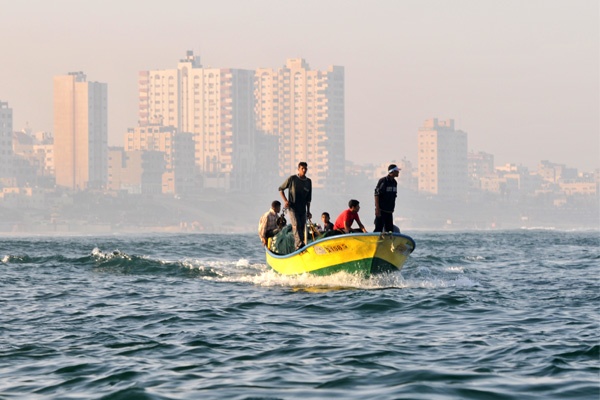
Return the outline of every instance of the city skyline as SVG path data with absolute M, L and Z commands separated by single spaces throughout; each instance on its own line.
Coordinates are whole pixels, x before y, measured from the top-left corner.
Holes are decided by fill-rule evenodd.
M 594 1 L 506 3 L 458 1 L 450 5 L 440 1 L 410 2 L 377 2 L 367 8 L 366 3 L 329 2 L 322 4 L 310 1 L 297 6 L 268 1 L 248 3 L 228 1 L 218 5 L 182 1 L 166 6 L 141 7 L 141 3 L 91 2 L 71 10 L 69 1 L 45 2 L 28 1 L 6 4 L 0 20 L 4 36 L 13 38 L 0 45 L 5 62 L 0 67 L 0 98 L 13 109 L 15 131 L 28 125 L 33 131 L 52 130 L 52 77 L 82 69 L 94 80 L 109 84 L 108 115 L 109 145 L 121 145 L 127 129 L 137 126 L 137 75 L 142 70 L 168 68 L 185 50 L 193 49 L 208 66 L 223 68 L 281 68 L 287 58 L 304 57 L 313 69 L 323 69 L 332 64 L 346 68 L 346 159 L 359 163 L 374 163 L 406 157 L 416 164 L 417 128 L 428 118 L 453 119 L 460 128 L 469 134 L 469 150 L 493 153 L 497 164 L 514 163 L 533 167 L 545 159 L 587 171 L 599 168 L 598 33 L 598 4 Z M 100 21 L 110 22 L 111 30 L 97 29 Z M 304 23 L 309 14 L 313 20 L 312 29 Z M 93 6 L 102 4 L 92 15 L 87 16 Z M 287 25 L 280 20 L 285 16 L 291 18 Z M 259 13 L 268 24 L 258 22 Z M 239 26 L 247 28 L 237 36 Z
M 0 167 L 0 211 L 5 222 L 0 231 L 78 232 L 137 231 L 178 231 L 247 232 L 264 205 L 271 202 L 280 181 L 262 174 L 245 191 L 228 184 L 225 176 L 220 186 L 214 186 L 207 174 L 196 168 L 193 133 L 180 133 L 177 127 L 148 123 L 127 131 L 126 147 L 108 147 L 106 139 L 106 84 L 87 81 L 83 71 L 55 77 L 55 109 L 58 113 L 56 129 L 60 134 L 53 146 L 51 136 L 45 132 L 16 132 L 12 130 L 12 109 L 3 101 L 0 116 L 0 149 L 9 163 Z M 563 164 L 542 160 L 534 171 L 523 165 L 508 164 L 494 167 L 494 154 L 468 152 L 468 133 L 456 128 L 454 120 L 433 119 L 424 121 L 419 130 L 419 163 L 416 169 L 407 158 L 397 162 L 402 171 L 398 184 L 403 206 L 396 223 L 405 227 L 496 229 L 500 227 L 557 227 L 586 228 L 598 221 L 597 199 L 600 171 L 582 172 Z M 319 195 L 314 204 L 317 209 L 336 210 L 347 197 L 366 199 L 372 196 L 372 182 L 388 172 L 385 165 L 361 165 L 348 162 L 338 178 L 343 181 L 338 191 L 336 185 L 316 189 Z M 165 88 L 168 97 L 175 92 L 174 78 L 161 83 L 160 74 L 153 73 L 155 89 Z M 147 96 L 147 84 L 140 84 L 140 106 L 148 103 L 162 105 L 164 98 Z M 192 92 L 209 94 L 209 109 L 212 89 L 216 84 L 210 79 L 204 87 L 194 85 Z M 108 169 L 93 167 L 101 151 L 108 149 Z M 227 96 L 227 89 L 222 99 L 225 105 L 218 110 L 237 109 L 236 100 Z M 301 80 L 292 79 L 291 86 L 301 91 Z M 163 110 L 147 114 L 163 120 Z M 106 185 L 91 176 L 101 176 L 107 176 Z M 319 165 L 312 169 L 311 176 L 318 176 Z M 238 122 L 243 125 L 251 116 L 245 115 Z M 258 148 L 247 150 L 260 158 Z M 237 163 L 222 166 L 235 171 Z M 251 96 L 252 88 L 246 87 L 246 97 Z M 222 221 L 224 213 L 234 220 Z M 146 115 L 146 107 L 140 107 L 141 115 Z M 210 127 L 212 113 L 205 119 Z M 271 170 L 268 165 L 255 171 Z M 289 104 L 285 109 L 303 107 Z M 12 141 L 12 149 L 5 146 Z

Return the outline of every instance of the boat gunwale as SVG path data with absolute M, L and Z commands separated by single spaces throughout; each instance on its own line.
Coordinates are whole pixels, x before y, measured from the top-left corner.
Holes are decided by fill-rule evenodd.
M 356 233 L 352 233 L 336 235 L 328 237 L 321 238 L 310 243 L 306 245 L 302 248 L 294 251 L 294 252 L 286 254 L 278 254 L 273 252 L 267 247 L 265 247 L 267 254 L 271 257 L 281 259 L 289 258 L 296 255 L 300 254 L 305 251 L 309 248 L 317 244 L 331 240 L 351 237 L 370 236 L 391 236 L 404 238 L 409 240 L 413 245 L 411 250 L 409 254 L 413 252 L 416 248 L 416 244 L 414 240 L 410 236 L 395 232 L 368 232 L 366 233 L 360 232 Z

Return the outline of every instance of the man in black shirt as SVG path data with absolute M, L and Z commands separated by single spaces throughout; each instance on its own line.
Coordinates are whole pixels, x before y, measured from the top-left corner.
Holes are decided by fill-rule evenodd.
M 307 168 L 307 162 L 300 162 L 298 165 L 298 173 L 287 178 L 285 182 L 279 187 L 280 194 L 283 200 L 285 208 L 288 208 L 289 215 L 295 240 L 296 249 L 304 248 L 305 242 L 304 232 L 307 218 L 312 218 L 310 211 L 310 206 L 312 195 L 312 181 L 306 176 Z M 288 197 L 284 194 L 285 189 L 288 189 Z
M 377 184 L 374 192 L 375 208 L 375 227 L 374 232 L 391 232 L 394 230 L 393 217 L 393 213 L 395 206 L 395 202 L 397 195 L 397 183 L 395 178 L 399 176 L 400 169 L 394 164 L 390 164 L 388 167 L 388 175 L 380 179 Z

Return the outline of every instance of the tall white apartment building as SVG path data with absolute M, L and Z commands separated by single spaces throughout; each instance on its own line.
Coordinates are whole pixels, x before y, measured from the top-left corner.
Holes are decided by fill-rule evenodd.
M 298 163 L 305 160 L 309 166 L 309 174 L 314 187 L 321 188 L 342 189 L 345 167 L 345 117 L 344 94 L 344 67 L 332 66 L 325 71 L 311 70 L 304 59 L 287 59 L 285 66 L 276 70 L 267 68 L 256 69 L 256 112 L 259 130 L 278 137 L 279 141 L 278 167 L 280 176 L 285 177 L 296 172 Z
M 141 71 L 139 77 L 139 125 L 156 124 L 175 127 L 179 132 L 192 134 L 195 142 L 195 164 L 197 171 L 203 178 L 204 186 L 232 190 L 247 190 L 253 187 L 256 175 L 254 170 L 256 130 L 254 111 L 254 71 L 248 70 L 224 68 L 203 68 L 199 57 L 188 51 L 185 59 L 180 60 L 176 69 Z
M 73 72 L 66 75 L 54 77 L 54 154 L 56 181 L 57 185 L 76 190 L 104 187 L 107 182 L 108 143 L 107 112 L 107 83 L 87 82 L 84 72 Z
M 424 125 L 418 129 L 418 160 L 419 192 L 432 194 L 459 200 L 465 200 L 468 193 L 468 162 L 467 133 L 454 129 L 454 120 L 439 121 L 435 118 L 424 121 Z
M 12 144 L 13 120 L 12 110 L 9 106 L 7 102 L 0 101 L 0 178 L 7 178 L 13 176 L 10 170 L 13 151 Z

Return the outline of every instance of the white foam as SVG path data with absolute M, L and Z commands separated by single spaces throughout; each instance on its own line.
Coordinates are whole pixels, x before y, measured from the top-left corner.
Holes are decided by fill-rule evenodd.
M 234 270 L 240 268 L 247 268 L 252 267 L 248 259 L 241 259 L 237 261 L 231 261 L 211 259 L 185 259 L 181 261 L 182 265 L 188 268 L 193 269 L 208 268 L 228 270 Z
M 371 290 L 373 289 L 396 288 L 405 287 L 404 280 L 399 273 L 394 273 L 378 275 L 367 278 L 361 275 L 342 272 L 325 276 L 320 276 L 311 274 L 291 275 L 282 275 L 274 271 L 264 264 L 248 265 L 258 271 L 257 274 L 232 275 L 224 276 L 218 280 L 226 282 L 242 282 L 264 287 L 288 287 L 295 290 L 318 291 L 340 290 L 363 289 Z
M 131 259 L 131 258 L 128 254 L 123 253 L 119 250 L 118 249 L 108 253 L 105 253 L 102 251 L 97 247 L 96 247 L 92 250 L 91 255 L 94 257 L 100 259 L 109 260 L 113 258 L 118 257 L 127 259 Z
M 461 276 L 454 279 L 446 279 L 442 277 L 438 278 L 414 279 L 406 279 L 404 288 L 417 288 L 434 289 L 454 287 L 458 288 L 467 287 L 472 287 L 480 285 L 478 282 L 472 280 L 465 276 Z
M 248 267 L 250 264 L 248 260 L 246 259 L 241 259 L 237 261 L 235 265 L 238 267 Z
M 485 257 L 481 256 L 466 256 L 465 259 L 469 261 L 481 261 L 486 259 Z
M 450 266 L 442 270 L 421 266 L 406 271 L 407 279 L 400 271 L 396 272 L 376 275 L 366 278 L 361 275 L 342 272 L 330 275 L 320 276 L 311 274 L 291 275 L 281 275 L 263 263 L 252 263 L 249 259 L 241 258 L 237 260 L 201 259 L 187 259 L 179 261 L 183 267 L 204 272 L 210 272 L 210 274 L 201 276 L 200 279 L 219 282 L 242 283 L 263 287 L 278 287 L 310 292 L 317 292 L 341 290 L 420 289 L 418 288 L 433 289 L 453 287 L 472 287 L 480 284 L 465 276 L 464 266 Z
M 465 276 L 461 276 L 456 278 L 453 282 L 453 286 L 458 287 L 472 287 L 479 286 L 479 283 Z

